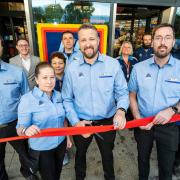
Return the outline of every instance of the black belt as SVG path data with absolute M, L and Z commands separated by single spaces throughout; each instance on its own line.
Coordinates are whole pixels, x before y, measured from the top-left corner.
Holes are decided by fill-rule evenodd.
M 13 121 L 5 124 L 0 124 L 0 128 L 4 128 L 18 121 L 16 120 Z
M 106 118 L 98 120 L 88 120 L 93 122 L 92 123 L 91 125 L 93 126 L 104 125 L 108 124 L 113 124 L 113 118 L 113 117 L 109 117 L 111 118 Z M 80 121 L 84 120 L 85 119 L 80 119 Z M 112 122 L 112 123 L 111 123 L 111 122 Z

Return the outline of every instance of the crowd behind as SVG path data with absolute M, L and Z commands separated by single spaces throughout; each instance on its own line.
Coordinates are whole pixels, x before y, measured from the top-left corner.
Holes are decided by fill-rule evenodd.
M 145 117 L 154 116 L 153 121 L 145 126 L 134 129 L 134 136 L 137 143 L 138 157 L 137 156 L 139 180 L 148 180 L 150 168 L 149 162 L 154 140 L 156 141 L 159 175 L 159 180 L 171 180 L 173 173 L 180 176 L 180 165 L 179 128 L 178 123 L 168 123 L 172 117 L 180 112 L 180 61 L 174 57 L 171 51 L 175 43 L 175 36 L 173 27 L 168 24 L 162 24 L 155 27 L 152 33 L 145 33 L 142 38 L 142 47 L 137 48 L 133 53 L 132 43 L 128 40 L 123 42 L 119 51 L 118 57 L 114 58 L 102 54 L 98 51 L 99 41 L 97 29 L 93 25 L 85 24 L 78 29 L 79 50 L 74 48 L 74 34 L 69 31 L 63 32 L 61 41 L 63 46 L 62 51 L 56 51 L 51 54 L 48 62 L 40 62 L 40 58 L 30 54 L 30 49 L 28 40 L 23 38 L 17 40 L 16 47 L 18 51 L 18 55 L 9 60 L 9 64 L 0 59 L 0 75 L 1 79 L 0 86 L 0 138 L 16 136 L 32 136 L 40 133 L 42 129 L 49 128 L 58 128 L 72 126 L 91 126 L 114 125 L 115 130 L 124 128 L 127 120 L 140 119 Z M 21 166 L 20 170 L 23 176 L 28 180 L 59 180 L 62 168 L 69 161 L 68 150 L 74 142 L 76 148 L 75 161 L 75 170 L 76 180 L 83 180 L 86 176 L 86 156 L 87 150 L 94 137 L 100 151 L 105 180 L 115 180 L 113 157 L 114 142 L 116 135 L 116 131 L 110 131 L 101 133 L 76 135 L 72 137 L 59 136 L 49 137 L 33 138 L 9 142 L 18 153 Z M 8 180 L 8 175 L 6 171 L 4 161 L 6 143 L 0 143 L 0 180 Z M 0 38 L 0 55 L 2 58 L 3 48 L 3 39 Z M 36 174 L 40 172 L 40 177 Z

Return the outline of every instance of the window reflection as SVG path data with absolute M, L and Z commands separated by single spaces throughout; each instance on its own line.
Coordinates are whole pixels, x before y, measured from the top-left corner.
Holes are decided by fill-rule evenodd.
M 79 2 L 81 1 L 76 2 L 72 1 L 68 1 L 56 0 L 52 3 L 52 0 L 45 0 L 47 1 L 41 0 L 32 0 L 33 13 L 34 23 L 55 23 L 76 24 L 88 23 L 97 24 L 107 24 L 109 23 L 110 13 L 110 3 L 106 3 L 88 2 Z

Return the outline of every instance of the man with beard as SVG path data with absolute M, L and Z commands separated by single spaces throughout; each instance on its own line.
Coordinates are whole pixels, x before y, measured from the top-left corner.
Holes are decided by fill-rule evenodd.
M 149 173 L 150 167 L 149 162 L 154 140 L 156 141 L 157 153 L 159 172 L 159 180 L 172 180 L 172 173 L 173 165 L 175 157 L 175 153 L 178 147 L 178 129 L 175 123 L 167 124 L 173 115 L 180 112 L 180 61 L 172 56 L 170 52 L 175 42 L 174 30 L 172 26 L 168 24 L 161 24 L 154 29 L 153 34 L 153 39 L 152 44 L 154 51 L 155 55 L 149 59 L 145 61 L 139 63 L 135 65 L 131 75 L 129 83 L 130 99 L 130 105 L 134 118 L 137 119 L 146 117 L 150 116 L 154 116 L 153 121 L 147 125 L 135 129 L 135 138 L 137 143 L 138 155 L 139 180 L 148 180 Z
M 139 48 L 135 50 L 134 54 L 134 58 L 135 57 L 137 58 L 139 62 L 148 59 L 153 56 L 153 48 L 151 46 L 152 41 L 152 37 L 150 33 L 145 33 L 143 36 L 142 41 L 143 39 L 143 43 L 142 47 Z
M 67 117 L 74 126 L 84 126 L 87 124 L 94 126 L 110 125 L 114 123 L 114 127 L 121 129 L 126 125 L 125 113 L 129 104 L 128 91 L 126 81 L 118 61 L 108 56 L 102 54 L 98 51 L 99 39 L 97 30 L 94 25 L 84 24 L 79 28 L 78 33 L 80 49 L 82 53 L 78 58 L 78 60 L 72 62 L 67 68 L 63 84 L 62 93 L 63 101 Z M 76 147 L 75 165 L 76 179 L 79 180 L 84 180 L 86 175 L 86 152 L 94 136 L 101 154 L 104 173 L 104 178 L 107 180 L 113 180 L 115 179 L 113 163 L 113 155 L 112 151 L 114 146 L 114 142 L 116 133 L 114 130 L 109 132 L 78 135 L 74 136 L 74 140 Z

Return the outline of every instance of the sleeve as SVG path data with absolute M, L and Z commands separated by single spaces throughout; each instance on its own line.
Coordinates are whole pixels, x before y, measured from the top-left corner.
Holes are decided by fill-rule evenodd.
M 25 71 L 22 71 L 21 80 L 21 95 L 23 95 L 28 92 L 29 92 L 30 88 L 29 90 L 29 86 L 27 78 L 24 72 Z
M 65 76 L 63 81 L 62 92 L 63 103 L 65 110 L 67 119 L 68 119 L 70 123 L 74 126 L 79 120 L 78 116 L 75 110 L 73 101 L 74 101 L 73 89 L 72 84 L 71 73 L 70 75 L 69 66 L 66 70 Z
M 118 62 L 118 71 L 115 77 L 115 83 L 114 88 L 115 98 L 117 102 L 117 109 L 122 108 L 124 108 L 126 111 L 129 106 L 129 94 L 127 84 L 122 70 Z
M 18 120 L 16 128 L 18 128 L 22 126 L 26 128 L 27 128 L 32 125 L 32 113 L 30 111 L 30 107 L 28 102 L 31 102 L 28 99 L 23 96 L 22 97 L 18 106 Z
M 128 87 L 130 92 L 136 92 L 136 94 L 138 90 L 137 79 L 136 69 L 135 66 L 132 70 L 130 77 L 129 84 L 128 82 Z

